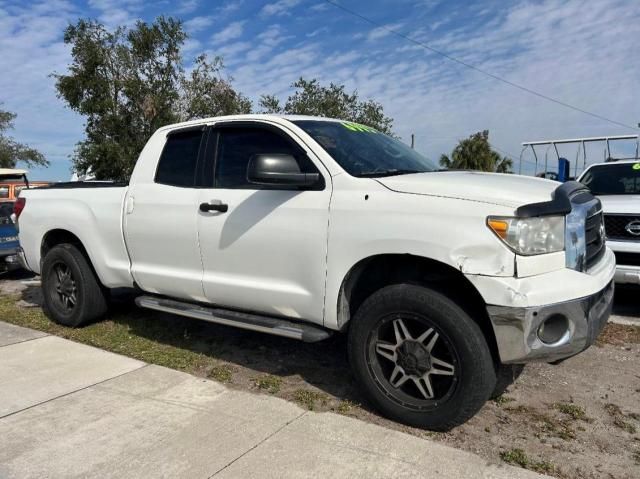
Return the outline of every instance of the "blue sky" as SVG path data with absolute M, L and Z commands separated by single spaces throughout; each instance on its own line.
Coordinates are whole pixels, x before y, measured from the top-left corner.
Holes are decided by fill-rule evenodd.
M 418 149 L 434 159 L 451 150 L 458 140 L 482 129 L 489 129 L 493 146 L 517 158 L 522 140 L 635 133 L 626 129 L 540 99 L 440 57 L 319 0 L 255 0 L 233 1 L 178 0 L 154 2 L 138 0 L 90 0 L 86 2 L 59 0 L 24 2 L 0 0 L 0 101 L 5 109 L 19 114 L 13 136 L 40 149 L 52 163 L 48 169 L 32 169 L 32 178 L 61 180 L 70 177 L 70 155 L 83 134 L 83 118 L 68 110 L 56 96 L 51 72 L 64 72 L 70 60 L 69 48 L 61 41 L 64 27 L 82 17 L 96 18 L 108 26 L 133 24 L 137 19 L 149 21 L 161 13 L 181 18 L 190 37 L 184 49 L 186 62 L 202 52 L 223 57 L 236 88 L 254 100 L 266 92 L 286 97 L 291 83 L 301 76 L 345 84 L 365 98 L 377 99 L 394 119 L 394 131 L 407 141 L 414 132 Z M 492 1 L 438 0 L 352 1 L 342 0 L 342 4 L 384 25 L 509 80 L 571 104 L 633 126 L 640 122 L 640 9 L 636 0 L 532 0 Z M 602 145 L 593 145 L 589 152 L 595 159 L 602 156 Z M 560 152 L 574 159 L 575 147 Z

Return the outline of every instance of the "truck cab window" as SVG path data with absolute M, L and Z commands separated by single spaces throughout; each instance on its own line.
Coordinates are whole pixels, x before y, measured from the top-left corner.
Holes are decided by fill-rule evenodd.
M 193 187 L 195 184 L 195 175 L 200 145 L 203 133 L 202 130 L 190 130 L 169 135 L 159 161 L 155 177 L 155 183 L 184 187 Z
M 215 171 L 215 188 L 242 189 L 256 189 L 261 188 L 247 181 L 247 169 L 250 158 L 257 154 L 288 154 L 293 156 L 297 159 L 301 172 L 310 173 L 318 171 L 315 167 L 299 148 L 295 146 L 283 136 L 267 129 L 256 127 L 226 127 L 220 129 Z

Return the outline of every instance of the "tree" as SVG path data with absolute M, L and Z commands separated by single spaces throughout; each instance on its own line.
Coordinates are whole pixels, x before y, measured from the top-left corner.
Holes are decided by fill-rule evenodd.
M 512 159 L 502 156 L 491 148 L 489 141 L 489 130 L 476 133 L 465 139 L 461 140 L 452 152 L 451 157 L 443 154 L 440 159 L 440 165 L 445 168 L 456 169 L 466 169 L 504 173 L 510 173 L 513 165 Z
M 221 79 L 222 62 L 217 56 L 211 64 L 203 54 L 197 58 L 189 77 L 185 73 L 181 50 L 186 37 L 180 21 L 161 16 L 150 24 L 139 21 L 130 29 L 120 27 L 110 31 L 97 21 L 81 20 L 65 29 L 64 42 L 71 45 L 72 62 L 66 74 L 54 74 L 58 95 L 75 111 L 86 117 L 85 139 L 77 144 L 72 159 L 76 171 L 84 173 L 90 170 L 97 179 L 125 180 L 129 177 L 139 154 L 151 134 L 161 126 L 198 117 L 249 111 L 251 107 L 249 100 L 234 91 L 229 81 Z
M 224 65 L 221 57 L 215 57 L 212 62 L 207 61 L 207 56 L 203 54 L 196 58 L 194 67 L 189 77 L 184 78 L 182 84 L 183 92 L 181 117 L 186 120 L 190 119 L 225 115 L 250 113 L 252 109 L 252 102 L 232 87 L 231 83 L 232 79 L 225 80 L 221 76 Z
M 23 162 L 30 166 L 38 165 L 41 166 L 46 166 L 49 164 L 42 153 L 33 148 L 18 142 L 11 138 L 5 135 L 5 132 L 13 128 L 13 123 L 17 115 L 11 112 L 0 110 L 0 168 L 14 168 L 18 162 Z
M 360 100 L 358 94 L 355 90 L 350 94 L 345 91 L 345 86 L 332 83 L 327 86 L 322 86 L 316 79 L 308 80 L 301 78 L 291 85 L 296 91 L 286 99 L 283 107 L 275 95 L 263 95 L 260 100 L 260 106 L 265 113 L 277 113 L 310 115 L 331 117 L 363 124 L 374 128 L 385 133 L 391 133 L 393 120 L 385 115 L 381 104 L 372 100 Z

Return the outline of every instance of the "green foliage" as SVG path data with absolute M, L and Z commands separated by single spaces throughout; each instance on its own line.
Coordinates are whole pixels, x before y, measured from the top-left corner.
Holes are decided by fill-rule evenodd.
M 381 104 L 372 100 L 360 100 L 358 92 L 346 93 L 344 85 L 338 85 L 331 83 L 327 86 L 323 86 L 316 79 L 310 80 L 301 78 L 291 85 L 296 91 L 287 98 L 283 107 L 278 98 L 273 95 L 262 95 L 260 102 L 260 106 L 265 113 L 293 114 L 323 116 L 345 120 L 367 125 L 385 133 L 391 133 L 393 120 L 385 115 Z
M 255 379 L 254 380 L 255 385 L 260 389 L 265 390 L 271 394 L 275 394 L 279 392 L 282 384 L 282 378 L 268 374 Z
M 513 161 L 505 157 L 501 157 L 497 152 L 492 149 L 488 139 L 489 137 L 489 130 L 475 133 L 468 138 L 461 140 L 454 149 L 450 157 L 443 154 L 440 159 L 440 165 L 445 168 L 454 169 L 465 169 L 485 171 L 489 172 L 508 173 L 512 171 Z
M 182 118 L 186 120 L 198 118 L 227 115 L 251 113 L 252 107 L 251 101 L 240 93 L 233 89 L 230 77 L 227 81 L 221 77 L 224 65 L 221 57 L 215 57 L 210 63 L 204 54 L 196 58 L 194 67 L 189 77 L 185 78 L 182 83 L 183 91 L 182 101 L 183 105 Z
M 243 96 L 235 92 L 228 81 L 221 78 L 222 62 L 217 56 L 211 63 L 204 54 L 198 57 L 190 74 L 185 75 L 181 50 L 186 37 L 180 21 L 160 16 L 151 24 L 139 21 L 130 29 L 120 27 L 110 31 L 97 21 L 81 20 L 66 29 L 64 39 L 66 44 L 71 45 L 72 62 L 65 74 L 54 74 L 58 95 L 75 111 L 86 117 L 85 139 L 78 143 L 72 159 L 76 170 L 82 173 L 90 170 L 97 179 L 125 180 L 129 177 L 139 154 L 151 134 L 161 126 L 197 117 L 250 111 L 251 103 Z
M 0 110 L 0 168 L 14 168 L 18 162 L 25 162 L 28 166 L 37 165 L 47 166 L 48 162 L 42 154 L 35 149 L 21 143 L 17 142 L 13 139 L 5 135 L 5 132 L 13 128 L 13 123 L 17 115 L 11 112 Z
M 501 452 L 500 456 L 503 461 L 510 464 L 517 465 L 523 468 L 532 470 L 541 473 L 553 473 L 555 470 L 555 466 L 549 462 L 543 460 L 539 461 L 529 458 L 523 450 L 519 448 L 515 448 L 510 450 Z

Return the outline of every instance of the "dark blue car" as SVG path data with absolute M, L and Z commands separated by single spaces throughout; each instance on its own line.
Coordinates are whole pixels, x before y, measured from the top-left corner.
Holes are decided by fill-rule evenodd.
M 18 236 L 18 232 L 10 217 L 13 210 L 13 202 L 0 203 L 0 272 L 19 268 L 16 253 L 19 245 Z

